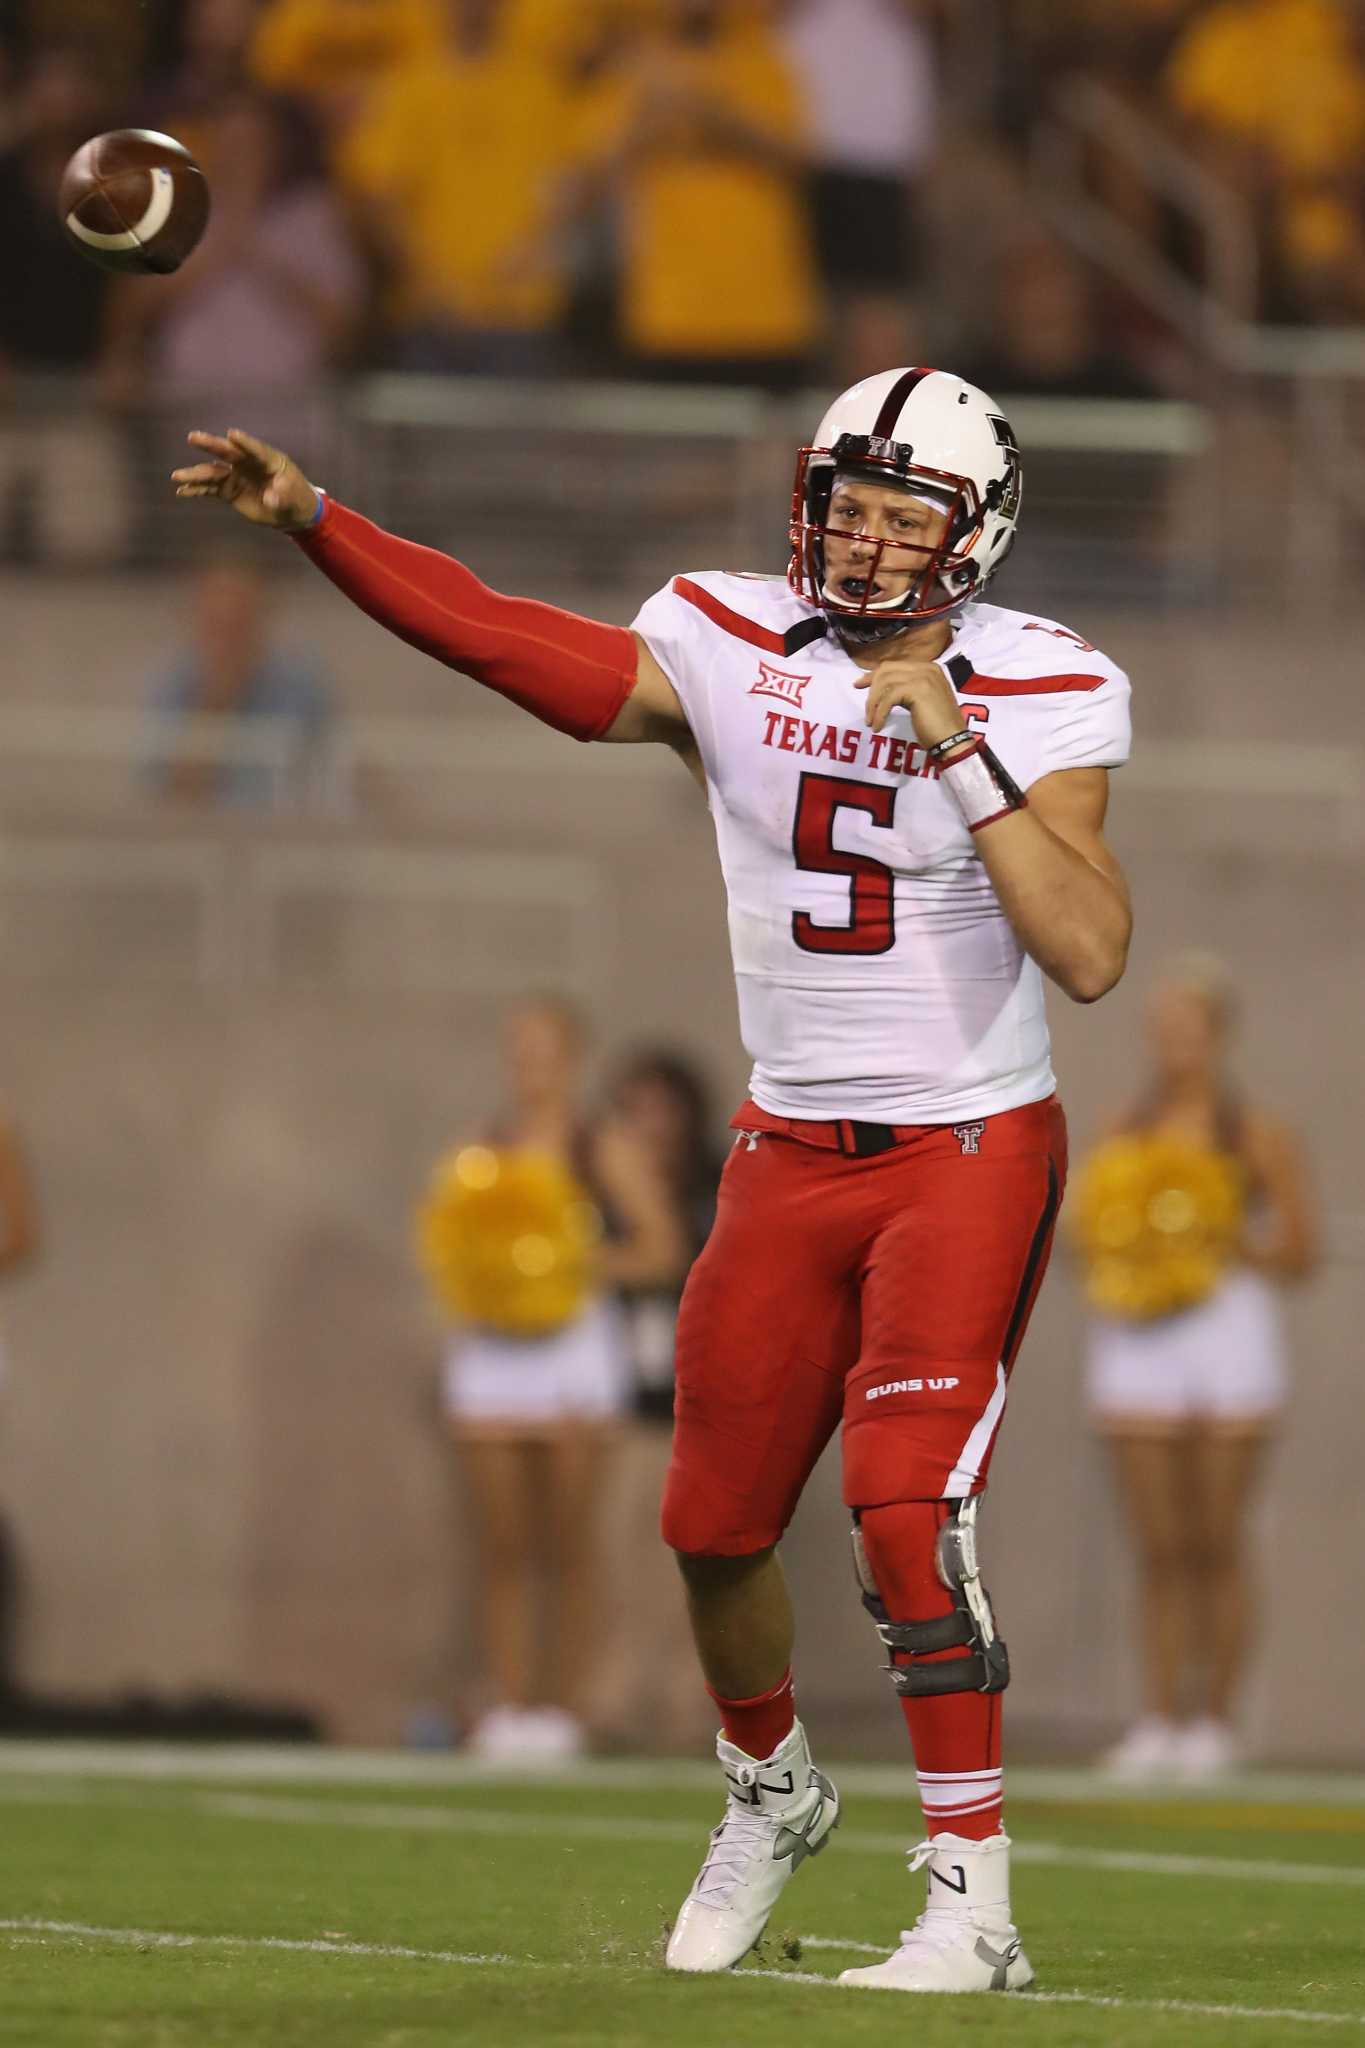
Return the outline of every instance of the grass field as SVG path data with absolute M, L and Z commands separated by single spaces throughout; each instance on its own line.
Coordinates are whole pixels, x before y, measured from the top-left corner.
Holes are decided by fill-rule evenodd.
M 829 1852 L 805 1865 L 784 1896 L 760 1954 L 723 1979 L 678 1979 L 660 1970 L 661 1934 L 692 1878 L 720 1800 L 710 1772 L 690 1766 L 596 1766 L 536 1783 L 463 1771 L 447 1759 L 348 1759 L 334 1753 L 149 1755 L 0 1746 L 0 2040 L 6 2048 L 293 2048 L 293 2044 L 411 2048 L 460 2043 L 751 2048 L 794 2026 L 803 2048 L 903 2040 L 922 2048 L 962 2042 L 1077 2044 L 1294 2043 L 1365 2034 L 1365 1784 L 1244 1786 L 1220 1799 L 1115 1800 L 1078 1775 L 1014 1773 L 1015 1911 L 1039 1976 L 1035 1993 L 913 2000 L 834 1988 L 837 1970 L 892 1946 L 923 1895 L 901 1862 L 918 1829 L 899 1774 L 862 1767 L 841 1772 L 847 1817 Z

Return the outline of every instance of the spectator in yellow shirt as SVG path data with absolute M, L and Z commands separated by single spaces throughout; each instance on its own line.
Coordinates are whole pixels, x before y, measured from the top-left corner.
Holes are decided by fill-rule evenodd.
M 1359 268 L 1361 260 L 1360 201 L 1365 165 L 1365 69 L 1352 9 L 1327 0 L 1223 0 L 1194 18 L 1173 54 L 1165 79 L 1167 96 L 1215 174 L 1246 201 L 1251 222 L 1264 229 L 1263 254 L 1268 275 L 1260 310 L 1271 317 L 1293 317 L 1323 310 L 1322 293 L 1331 278 Z
M 380 74 L 439 46 L 441 30 L 440 0 L 267 0 L 258 22 L 252 48 L 252 66 L 258 78 L 272 89 L 301 97 L 320 87 L 374 80 Z
M 250 60 L 253 74 L 262 85 L 306 102 L 333 135 L 343 132 L 359 114 L 367 98 L 393 71 L 440 59 L 449 13 L 444 0 L 267 0 L 255 33 Z M 571 69 L 590 57 L 600 36 L 621 20 L 648 10 L 655 0 L 495 0 L 495 6 L 464 10 L 467 16 L 496 15 L 496 34 L 505 47 L 520 47 L 528 61 Z
M 541 215 L 547 189 L 566 161 L 571 85 L 555 53 L 527 33 L 528 0 L 444 0 L 442 41 L 394 69 L 378 86 L 335 156 L 337 174 L 367 224 L 388 277 L 389 358 L 399 366 L 419 370 L 534 374 L 552 368 L 565 283 L 556 264 L 541 266 L 533 276 L 511 261 Z
M 390 72 L 439 52 L 442 32 L 441 0 L 266 0 L 250 50 L 250 67 L 257 81 L 271 91 L 287 93 L 308 106 L 326 133 L 335 138 L 354 121 L 370 91 Z
M 1263 170 L 1297 181 L 1333 173 L 1359 149 L 1365 117 L 1365 82 L 1347 8 L 1328 0 L 1224 0 L 1195 18 L 1173 53 L 1167 76 L 1167 90 L 1177 110 L 1228 147 L 1254 156 Z
M 807 155 L 806 128 L 795 85 L 761 8 L 750 0 L 666 0 L 662 25 L 608 74 L 586 101 L 577 129 L 581 162 L 541 231 L 545 260 L 564 243 L 566 228 L 606 200 L 613 213 L 619 249 L 619 325 L 621 346 L 630 368 L 679 379 L 749 382 L 780 388 L 800 379 L 819 326 L 819 303 L 803 184 Z

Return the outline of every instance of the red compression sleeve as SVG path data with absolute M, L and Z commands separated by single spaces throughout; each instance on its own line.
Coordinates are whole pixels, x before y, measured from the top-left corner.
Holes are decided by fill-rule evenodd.
M 502 694 L 549 725 L 580 740 L 598 739 L 612 724 L 637 680 L 637 648 L 628 629 L 603 624 L 534 600 L 497 594 L 454 558 L 393 535 L 327 496 L 319 523 L 293 536 L 303 551 L 362 610 L 405 641 Z

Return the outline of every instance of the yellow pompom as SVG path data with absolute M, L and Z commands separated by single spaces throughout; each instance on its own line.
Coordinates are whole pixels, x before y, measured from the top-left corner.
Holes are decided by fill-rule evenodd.
M 1087 1296 L 1104 1313 L 1146 1320 L 1192 1306 L 1212 1293 L 1235 1248 L 1242 1224 L 1245 1200 L 1244 1176 L 1236 1160 L 1179 1136 L 1154 1134 L 1119 1137 L 1096 1149 L 1082 1169 L 1070 1203 L 1071 1229 L 1087 1260 Z
M 416 1219 L 418 1254 L 443 1313 L 507 1334 L 524 1337 L 547 1335 L 570 1321 L 583 1307 L 592 1282 L 592 1254 L 601 1234 L 601 1219 L 582 1186 L 559 1159 L 533 1151 L 472 1145 L 461 1148 L 439 1161 Z

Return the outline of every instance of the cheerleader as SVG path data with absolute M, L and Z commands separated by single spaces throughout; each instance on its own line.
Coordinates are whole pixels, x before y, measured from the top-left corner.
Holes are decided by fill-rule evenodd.
M 463 1320 L 449 1343 L 443 1378 L 444 1407 L 459 1459 L 474 1536 L 483 1644 L 491 1699 L 472 1729 L 470 1748 L 492 1758 L 574 1753 L 583 1746 L 583 1680 L 597 1619 L 603 1607 L 599 1517 L 620 1419 L 630 1398 L 630 1361 L 626 1334 L 612 1289 L 675 1285 L 688 1260 L 671 1205 L 643 1146 L 612 1116 L 590 1126 L 581 1110 L 582 1023 L 561 999 L 530 1000 L 511 1013 L 504 1038 L 505 1106 L 483 1145 L 464 1148 L 453 1161 L 454 1208 L 438 1189 L 428 1201 L 423 1227 L 429 1270 Z M 526 1270 L 513 1267 L 518 1250 L 537 1253 Z
M 1175 963 L 1149 998 L 1146 1023 L 1151 1066 L 1147 1085 L 1082 1171 L 1073 1206 L 1089 1262 L 1088 1403 L 1107 1445 L 1140 1563 L 1144 1705 L 1141 1717 L 1103 1761 L 1119 1777 L 1217 1775 L 1238 1761 L 1232 1716 L 1252 1637 L 1253 1608 L 1247 1582 L 1247 1518 L 1287 1393 L 1279 1290 L 1313 1271 L 1314 1223 L 1300 1147 L 1290 1131 L 1243 1097 L 1227 1070 L 1235 1001 L 1218 962 L 1192 954 Z

